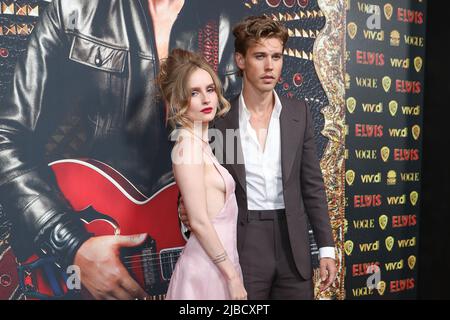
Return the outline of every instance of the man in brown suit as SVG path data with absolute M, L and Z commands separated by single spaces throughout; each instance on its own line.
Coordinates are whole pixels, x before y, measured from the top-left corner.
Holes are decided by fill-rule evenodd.
M 283 63 L 283 50 L 288 38 L 286 29 L 279 23 L 263 16 L 247 18 L 234 28 L 235 42 L 235 59 L 243 78 L 243 89 L 241 94 L 231 101 L 231 111 L 223 118 L 217 119 L 214 127 L 220 131 L 221 138 L 213 142 L 217 157 L 232 175 L 236 182 L 236 195 L 239 209 L 237 231 L 237 244 L 245 285 L 249 299 L 313 299 L 312 266 L 307 222 L 309 218 L 319 249 L 321 290 L 325 290 L 335 281 L 336 271 L 334 256 L 334 246 L 323 180 L 316 152 L 310 112 L 305 102 L 279 98 L 274 89 L 281 75 Z

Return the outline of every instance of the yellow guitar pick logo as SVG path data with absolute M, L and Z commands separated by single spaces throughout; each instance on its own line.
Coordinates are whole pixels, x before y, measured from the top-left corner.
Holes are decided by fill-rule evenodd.
M 346 253 L 348 256 L 351 255 L 352 252 L 354 247 L 354 243 L 350 240 L 347 240 L 344 245 L 344 249 Z
M 390 149 L 387 147 L 385 146 L 381 148 L 381 156 L 383 161 L 386 162 L 388 161 L 390 153 Z
M 409 257 L 408 260 L 408 265 L 411 270 L 413 270 L 415 266 L 416 262 L 416 257 L 413 255 Z
M 385 239 L 385 244 L 388 251 L 391 251 L 393 247 L 395 239 L 391 236 L 390 236 Z
M 350 22 L 352 23 L 349 23 L 347 29 L 348 29 L 348 33 L 351 39 L 354 39 L 356 35 L 357 31 L 357 26 L 354 22 Z
M 355 111 L 356 105 L 357 103 L 355 98 L 351 97 L 349 97 L 346 102 L 347 108 L 347 109 L 351 114 Z
M 391 84 L 392 82 L 390 77 L 388 76 L 386 76 L 382 78 L 382 82 L 383 90 L 384 88 L 385 92 L 388 92 L 390 90 Z
M 414 191 L 413 190 L 410 194 L 410 200 L 412 205 L 415 206 L 418 200 L 418 196 L 419 196 L 418 192 Z
M 421 130 L 419 125 L 414 125 L 412 128 L 412 135 L 415 140 L 419 140 L 418 139 L 420 135 L 420 132 Z
M 384 294 L 386 287 L 386 282 L 384 281 L 380 281 L 377 286 L 377 290 L 380 295 L 384 295 Z
M 393 100 L 389 102 L 389 110 L 392 116 L 395 116 L 397 112 L 398 108 L 398 105 L 397 101 Z
M 346 179 L 347 183 L 349 186 L 353 185 L 353 184 L 355 177 L 355 172 L 352 170 L 347 170 L 346 175 Z
M 388 3 L 384 5 L 384 13 L 387 20 L 391 20 L 392 15 L 393 11 L 393 6 L 389 3 Z
M 422 68 L 423 62 L 422 58 L 420 56 L 416 56 L 418 57 L 415 57 L 414 62 L 414 66 L 416 71 L 419 72 L 420 72 L 421 68 Z
M 381 215 L 379 218 L 379 224 L 381 229 L 384 230 L 385 230 L 388 223 L 388 216 L 386 215 Z

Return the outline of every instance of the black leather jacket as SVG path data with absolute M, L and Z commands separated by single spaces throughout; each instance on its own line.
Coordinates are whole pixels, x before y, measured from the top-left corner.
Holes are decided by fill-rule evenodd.
M 145 194 L 149 195 L 172 180 L 169 141 L 165 121 L 164 106 L 160 99 L 154 80 L 159 68 L 152 23 L 146 0 L 54 0 L 48 6 L 30 37 L 28 49 L 17 63 L 11 88 L 0 108 L 0 201 L 12 223 L 11 242 L 18 259 L 25 259 L 33 252 L 55 255 L 62 266 L 70 265 L 80 245 L 91 236 L 60 195 L 55 185 L 53 176 L 47 165 L 49 160 L 44 145 L 68 112 L 73 112 L 84 125 L 84 146 L 70 157 L 89 157 L 108 163 L 127 177 Z M 231 28 L 242 11 L 240 1 L 227 1 L 224 6 L 220 0 L 187 0 L 172 29 L 169 47 L 198 51 L 208 45 L 199 40 L 199 33 L 205 35 L 205 25 L 212 22 L 218 32 L 218 72 L 224 84 L 227 98 L 237 94 L 241 89 L 233 59 L 234 46 Z

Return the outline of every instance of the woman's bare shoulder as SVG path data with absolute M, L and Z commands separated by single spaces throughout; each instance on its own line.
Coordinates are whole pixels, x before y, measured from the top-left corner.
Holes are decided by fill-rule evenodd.
M 175 144 L 172 153 L 172 161 L 174 165 L 181 164 L 203 164 L 203 157 L 202 155 L 203 151 L 201 143 L 189 130 L 183 130 L 183 128 L 177 136 Z

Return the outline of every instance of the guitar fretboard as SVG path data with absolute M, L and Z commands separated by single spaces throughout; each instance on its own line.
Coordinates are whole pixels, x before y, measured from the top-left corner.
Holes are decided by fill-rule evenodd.
M 169 281 L 171 277 L 177 261 L 181 254 L 183 248 L 181 247 L 179 248 L 174 248 L 162 250 L 160 251 L 161 267 L 161 274 L 163 279 Z

